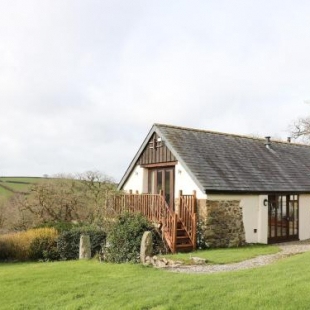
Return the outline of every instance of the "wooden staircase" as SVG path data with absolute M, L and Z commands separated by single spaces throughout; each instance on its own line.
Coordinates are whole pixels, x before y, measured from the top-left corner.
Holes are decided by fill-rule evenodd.
M 178 252 L 190 252 L 194 250 L 194 246 L 192 241 L 191 240 L 189 235 L 184 227 L 183 223 L 179 220 L 177 223 L 176 242 L 176 247 L 175 251 Z
M 179 215 L 176 214 L 166 203 L 163 195 L 157 194 L 133 194 L 131 193 L 122 195 L 114 196 L 112 203 L 113 209 L 116 214 L 120 214 L 124 212 L 140 213 L 151 221 L 151 222 L 160 224 L 163 237 L 172 253 L 181 252 L 190 252 L 196 249 L 196 199 L 195 195 L 183 195 L 180 190 L 179 207 Z

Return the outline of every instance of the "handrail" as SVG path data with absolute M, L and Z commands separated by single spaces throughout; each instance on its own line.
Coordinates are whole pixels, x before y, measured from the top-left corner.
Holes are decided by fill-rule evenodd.
M 193 195 L 182 195 L 182 193 L 180 190 L 180 203 L 179 216 L 182 223 L 188 235 L 191 240 L 193 246 L 193 250 L 197 249 L 196 248 L 196 237 L 197 231 L 196 224 L 197 220 L 196 209 L 196 198 L 195 194 Z
M 112 200 L 107 201 L 106 208 L 106 212 L 110 215 L 122 214 L 126 212 L 133 213 L 140 213 L 152 222 L 154 222 L 161 225 L 162 232 L 173 254 L 176 250 L 176 244 L 177 222 L 177 216 L 174 211 L 170 209 L 163 196 L 159 194 L 139 194 L 125 193 L 127 194 L 116 195 L 112 196 Z

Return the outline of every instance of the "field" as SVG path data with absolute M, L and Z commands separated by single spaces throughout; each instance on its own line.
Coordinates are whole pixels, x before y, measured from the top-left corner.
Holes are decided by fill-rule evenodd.
M 1 177 L 0 180 L 0 198 L 1 196 L 5 197 L 9 197 L 13 195 L 14 193 L 19 192 L 28 192 L 31 186 L 32 185 L 40 181 L 43 178 L 31 177 Z
M 309 287 L 310 275 L 310 252 L 283 259 L 268 266 L 248 270 L 214 274 L 178 274 L 139 265 L 123 264 L 115 265 L 90 261 L 79 261 L 44 263 L 0 264 L 1 309 L 309 309 L 310 301 Z

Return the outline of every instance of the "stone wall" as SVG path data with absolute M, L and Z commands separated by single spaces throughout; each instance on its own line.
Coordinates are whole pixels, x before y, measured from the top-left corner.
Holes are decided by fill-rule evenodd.
M 207 247 L 235 247 L 243 245 L 245 242 L 245 232 L 243 222 L 242 210 L 239 200 L 222 201 L 202 200 L 198 200 L 198 235 L 197 233 L 198 241 L 198 247 L 202 248 Z

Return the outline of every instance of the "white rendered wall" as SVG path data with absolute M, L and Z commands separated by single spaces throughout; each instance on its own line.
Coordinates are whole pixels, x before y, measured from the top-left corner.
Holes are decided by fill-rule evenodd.
M 136 166 L 127 180 L 123 187 L 124 190 L 128 192 L 131 190 L 135 193 L 137 190 L 139 194 L 143 193 L 147 193 L 147 170 L 139 166 Z
M 192 195 L 194 190 L 196 191 L 196 195 L 198 199 L 206 199 L 206 194 L 200 190 L 196 184 L 189 175 L 180 163 L 177 163 L 175 167 L 175 197 L 177 198 L 179 195 L 179 191 L 182 190 L 183 195 Z
M 310 237 L 310 195 L 300 195 L 299 198 L 299 239 L 302 240 L 309 239 Z
M 263 203 L 264 199 L 268 196 L 250 195 L 208 195 L 207 198 L 209 200 L 240 200 L 240 207 L 242 207 L 244 230 L 245 228 L 245 237 L 247 243 L 263 243 L 267 244 L 268 224 L 268 206 L 264 206 Z
M 177 198 L 179 196 L 179 192 L 181 189 L 184 195 L 189 195 L 193 194 L 194 189 L 198 199 L 206 199 L 206 194 L 201 191 L 182 166 L 179 162 L 175 167 L 175 197 Z M 124 191 L 128 191 L 132 190 L 133 192 L 137 191 L 140 193 L 147 193 L 148 189 L 148 169 L 145 169 L 137 165 L 133 170 L 123 187 Z
M 258 237 L 257 242 L 260 243 L 267 244 L 268 242 L 268 195 L 260 195 L 259 197 L 258 224 Z M 264 201 L 266 201 L 266 205 L 264 205 Z

